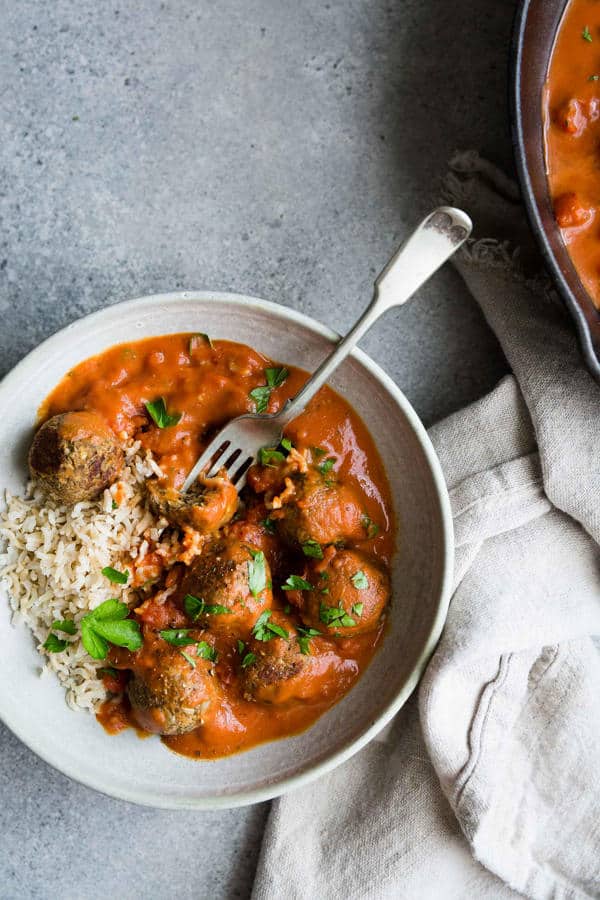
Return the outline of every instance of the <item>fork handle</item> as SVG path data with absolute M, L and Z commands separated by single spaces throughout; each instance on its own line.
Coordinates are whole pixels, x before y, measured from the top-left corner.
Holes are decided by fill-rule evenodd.
M 370 304 L 351 330 L 337 345 L 333 352 L 327 357 L 296 396 L 288 401 L 276 417 L 283 428 L 303 411 L 309 402 L 343 361 L 352 351 L 363 336 L 381 315 L 392 307 L 404 304 L 418 289 L 461 246 L 471 233 L 472 225 L 470 218 L 461 210 L 449 207 L 440 207 L 427 216 L 395 253 L 375 281 L 374 294 Z

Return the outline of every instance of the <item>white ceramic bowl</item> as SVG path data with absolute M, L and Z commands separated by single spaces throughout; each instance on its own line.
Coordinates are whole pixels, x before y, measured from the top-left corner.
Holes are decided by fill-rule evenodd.
M 386 374 L 359 350 L 337 370 L 332 384 L 359 412 L 377 443 L 392 487 L 398 524 L 398 545 L 393 562 L 393 603 L 388 633 L 372 664 L 350 693 L 303 734 L 257 747 L 249 752 L 216 761 L 193 761 L 170 752 L 157 738 L 140 741 L 132 730 L 115 737 L 108 736 L 91 715 L 71 711 L 55 678 L 39 679 L 40 660 L 26 627 L 12 627 L 4 594 L 0 598 L 0 716 L 7 726 L 39 756 L 72 778 L 112 796 L 152 806 L 170 808 L 215 808 L 246 804 L 271 798 L 327 772 L 353 755 L 387 724 L 413 691 L 441 633 L 448 606 L 452 572 L 453 532 L 447 491 L 437 458 L 421 423 L 407 400 Z M 183 292 L 146 297 L 112 306 L 67 326 L 28 355 L 0 384 L 0 407 L 3 421 L 0 433 L 0 490 L 22 491 L 26 477 L 26 453 L 39 404 L 68 370 L 82 360 L 120 342 L 173 332 L 196 331 L 248 344 L 273 359 L 312 370 L 330 350 L 336 334 L 306 316 L 263 300 L 231 294 Z

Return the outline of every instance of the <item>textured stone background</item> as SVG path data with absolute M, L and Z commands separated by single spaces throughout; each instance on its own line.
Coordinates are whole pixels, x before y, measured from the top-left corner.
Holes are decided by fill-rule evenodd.
M 263 0 L 102 0 L 5 0 L 0 31 L 0 375 L 49 334 L 83 314 L 133 296 L 181 288 L 224 289 L 254 294 L 303 310 L 342 332 L 352 323 L 369 298 L 372 279 L 404 234 L 430 207 L 447 160 L 455 148 L 475 147 L 507 168 L 511 163 L 506 104 L 507 53 L 514 0 Z M 134 808 L 82 788 L 50 769 L 0 726 L 0 898 L 82 898 L 245 897 L 250 888 L 267 806 L 211 814 L 173 813 Z M 486 392 L 506 369 L 498 346 L 456 274 L 447 267 L 405 309 L 391 313 L 362 343 L 396 380 L 428 423 Z

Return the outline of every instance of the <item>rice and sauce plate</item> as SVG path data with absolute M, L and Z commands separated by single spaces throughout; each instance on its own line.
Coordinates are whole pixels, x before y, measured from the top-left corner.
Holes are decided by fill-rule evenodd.
M 247 803 L 277 795 L 340 764 L 385 726 L 413 690 L 441 631 L 447 608 L 452 566 L 452 531 L 447 494 L 437 459 L 417 416 L 399 390 L 370 359 L 358 350 L 287 429 L 280 446 L 262 448 L 239 497 L 225 471 L 210 479 L 201 477 L 185 496 L 179 489 L 203 448 L 229 419 L 247 412 L 272 413 L 297 393 L 336 337 L 311 319 L 265 301 L 236 295 L 183 293 L 143 298 L 103 310 L 68 327 L 35 350 L 0 385 L 5 421 L 1 444 L 0 487 L 6 490 L 0 509 L 0 627 L 7 652 L 0 663 L 0 716 L 32 749 L 68 775 L 112 795 L 155 806 L 203 808 Z

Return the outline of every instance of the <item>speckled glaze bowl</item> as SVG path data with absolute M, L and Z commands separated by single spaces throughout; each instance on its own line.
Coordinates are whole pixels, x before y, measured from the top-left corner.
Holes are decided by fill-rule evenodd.
M 376 440 L 391 484 L 398 523 L 398 544 L 393 563 L 394 596 L 388 633 L 371 666 L 349 694 L 307 731 L 297 736 L 265 744 L 242 754 L 211 762 L 189 760 L 171 752 L 156 738 L 140 741 L 132 730 L 109 737 L 91 716 L 69 710 L 57 680 L 39 677 L 40 661 L 30 634 L 24 626 L 12 627 L 5 595 L 0 596 L 0 716 L 7 726 L 39 756 L 67 775 L 108 795 L 155 807 L 204 809 L 240 805 L 269 799 L 326 773 L 358 751 L 387 724 L 413 691 L 441 633 L 448 607 L 452 575 L 453 537 L 449 500 L 440 467 L 422 424 L 405 397 L 385 373 L 361 351 L 356 351 L 337 371 L 332 384 L 360 414 Z M 0 407 L 3 411 L 3 427 L 0 433 L 0 490 L 22 491 L 26 477 L 26 452 L 40 402 L 68 370 L 84 359 L 124 340 L 184 331 L 203 331 L 212 336 L 247 343 L 273 359 L 312 370 L 330 350 L 337 335 L 308 317 L 272 303 L 233 294 L 183 292 L 144 297 L 104 309 L 65 328 L 28 355 L 0 384 Z

